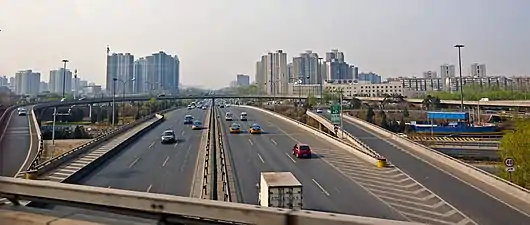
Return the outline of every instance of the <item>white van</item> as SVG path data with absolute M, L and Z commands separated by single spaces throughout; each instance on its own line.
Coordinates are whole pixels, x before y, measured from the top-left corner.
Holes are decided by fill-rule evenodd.
M 242 112 L 240 116 L 240 120 L 243 121 L 247 121 L 247 113 L 246 112 Z
M 231 112 L 227 112 L 225 115 L 225 120 L 228 121 L 232 121 L 233 120 L 232 115 L 232 113 Z

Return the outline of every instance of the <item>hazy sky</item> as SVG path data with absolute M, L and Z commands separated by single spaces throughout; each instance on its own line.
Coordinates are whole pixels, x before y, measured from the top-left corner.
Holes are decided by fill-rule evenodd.
M 181 82 L 187 85 L 199 85 L 211 87 L 225 86 L 239 73 L 250 74 L 253 80 L 255 64 L 262 54 L 279 49 L 286 51 L 290 60 L 301 52 L 311 49 L 322 55 L 331 48 L 337 48 L 344 52 L 348 62 L 358 66 L 360 71 L 373 71 L 385 77 L 421 75 L 425 70 L 439 70 L 439 65 L 446 63 L 457 63 L 457 52 L 452 46 L 458 43 L 466 44 L 463 54 L 464 73 L 468 73 L 469 64 L 476 62 L 487 64 L 487 73 L 494 75 L 530 75 L 530 0 L 286 0 L 36 0 L 0 0 L 0 75 L 12 76 L 17 70 L 30 68 L 42 73 L 42 79 L 47 80 L 50 69 L 60 67 L 63 57 L 71 61 L 68 67 L 77 68 L 81 77 L 104 85 L 106 44 L 110 45 L 112 51 L 133 53 L 137 57 L 163 50 L 170 54 L 178 54 L 181 61 Z

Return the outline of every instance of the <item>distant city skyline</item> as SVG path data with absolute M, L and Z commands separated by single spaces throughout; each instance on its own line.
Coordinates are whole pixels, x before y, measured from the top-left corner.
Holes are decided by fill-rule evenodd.
M 456 1 L 411 0 L 393 1 L 382 0 L 360 1 L 330 0 L 332 2 L 304 1 L 304 9 L 300 9 L 300 0 L 284 1 L 249 1 L 238 0 L 189 2 L 181 0 L 167 1 L 143 1 L 133 4 L 117 1 L 110 2 L 81 0 L 71 1 L 4 1 L 0 10 L 0 75 L 13 76 L 18 70 L 31 69 L 42 74 L 41 80 L 48 80 L 47 71 L 61 66 L 61 59 L 70 59 L 68 68 L 77 69 L 80 75 L 99 84 L 105 85 L 106 45 L 112 46 L 116 52 L 130 52 L 134 55 L 148 55 L 157 50 L 179 55 L 182 62 L 181 83 L 189 85 L 200 85 L 213 88 L 224 86 L 238 73 L 253 75 L 256 62 L 263 53 L 281 48 L 291 58 L 308 48 L 321 54 L 335 48 L 345 53 L 344 61 L 350 62 L 364 71 L 372 71 L 385 77 L 412 76 L 421 76 L 424 71 L 435 70 L 443 63 L 457 65 L 458 57 L 454 44 L 464 44 L 462 51 L 463 66 L 475 63 L 486 64 L 490 75 L 520 76 L 530 74 L 530 66 L 527 62 L 530 57 L 530 33 L 525 22 L 530 20 L 530 1 L 514 0 L 501 1 L 485 0 Z M 466 66 L 462 69 L 466 74 L 470 67 Z M 48 13 L 53 11 L 65 13 Z

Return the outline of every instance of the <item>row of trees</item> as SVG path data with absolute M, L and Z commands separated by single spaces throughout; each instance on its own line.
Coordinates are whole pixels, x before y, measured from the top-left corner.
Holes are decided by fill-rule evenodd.
M 73 131 L 72 129 L 66 128 L 61 129 L 61 128 L 55 130 L 55 139 L 84 139 L 93 138 L 88 133 L 84 127 L 80 126 L 76 126 Z M 51 129 L 47 129 L 42 131 L 42 138 L 45 140 L 51 140 L 52 138 L 52 133 L 53 133 Z
M 497 87 L 482 87 L 479 85 L 469 85 L 463 87 L 464 100 L 474 101 L 478 101 L 482 98 L 488 98 L 491 100 L 523 100 L 530 99 L 530 91 L 522 91 L 502 89 Z M 444 100 L 461 100 L 460 92 L 434 91 L 436 92 L 429 92 L 428 95 Z

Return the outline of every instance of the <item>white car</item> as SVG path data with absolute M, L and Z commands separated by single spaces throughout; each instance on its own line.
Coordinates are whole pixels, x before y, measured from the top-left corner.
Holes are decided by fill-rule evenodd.
M 249 115 L 245 112 L 242 112 L 240 116 L 240 120 L 243 121 L 247 121 L 247 116 Z
M 21 116 L 26 116 L 27 115 L 27 111 L 24 109 L 22 109 L 18 111 L 18 115 Z
M 319 108 L 319 109 L 316 110 L 316 113 L 323 113 L 323 110 Z

